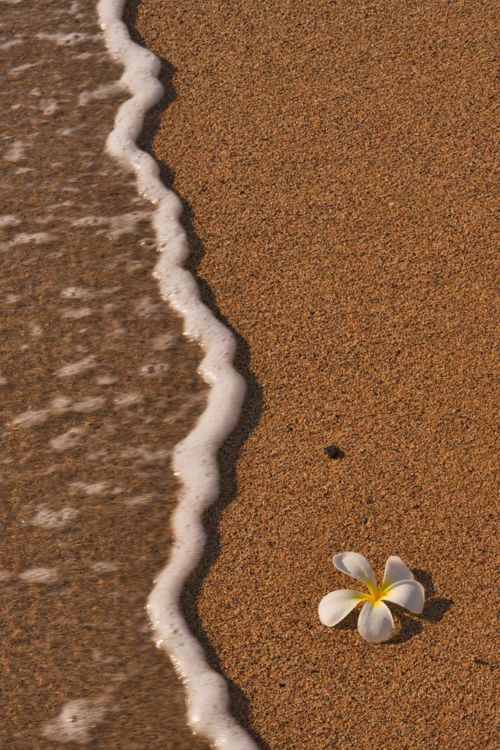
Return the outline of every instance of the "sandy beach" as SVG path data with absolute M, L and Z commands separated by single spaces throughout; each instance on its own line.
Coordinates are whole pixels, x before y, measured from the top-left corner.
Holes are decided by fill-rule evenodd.
M 480 3 L 313 2 L 175 3 L 171 0 L 128 0 L 125 15 L 132 38 L 160 56 L 165 97 L 148 116 L 139 144 L 159 161 L 163 181 L 181 197 L 192 254 L 187 265 L 197 278 L 204 302 L 238 339 L 236 365 L 248 385 L 240 424 L 220 451 L 221 497 L 205 517 L 209 546 L 182 599 L 185 616 L 212 664 L 229 682 L 232 714 L 264 750 L 493 750 L 497 745 L 495 628 L 497 523 L 495 478 L 497 353 L 494 97 L 495 7 Z M 187 727 L 183 685 L 153 639 L 145 608 L 155 577 L 165 564 L 173 541 L 169 523 L 180 489 L 170 464 L 174 446 L 190 431 L 206 405 L 207 388 L 198 373 L 202 351 L 183 336 L 183 322 L 162 299 L 152 274 L 157 260 L 151 205 L 138 194 L 134 179 L 103 153 L 124 90 L 115 85 L 123 71 L 105 51 L 93 4 L 0 0 L 0 57 L 7 73 L 2 91 L 0 218 L 1 439 L 0 652 L 0 747 L 13 750 L 89 747 L 98 750 L 209 750 Z M 426 589 L 426 606 L 420 617 L 393 607 L 396 628 L 392 640 L 377 646 L 360 639 L 355 612 L 336 628 L 319 623 L 317 605 L 327 592 L 357 585 L 333 568 L 332 555 L 351 549 L 367 556 L 380 578 L 388 555 L 400 555 Z
M 221 455 L 225 492 L 207 522 L 213 546 L 186 596 L 186 612 L 213 660 L 232 683 L 233 712 L 268 750 L 479 748 L 495 747 L 494 684 L 494 459 L 495 322 L 494 275 L 493 7 L 482 4 L 359 2 L 193 3 L 147 0 L 129 5 L 129 19 L 139 39 L 164 60 L 163 79 L 169 94 L 169 108 L 150 120 L 145 137 L 186 206 L 185 217 L 205 298 L 239 336 L 238 366 L 250 385 L 241 425 Z M 400 554 L 427 588 L 427 605 L 421 618 L 398 613 L 395 639 L 379 648 L 361 641 L 354 616 L 333 631 L 319 624 L 316 604 L 327 592 L 353 584 L 332 568 L 331 555 L 349 548 L 365 554 L 380 576 L 388 554 Z M 331 443 L 340 447 L 345 457 L 333 461 L 323 451 Z

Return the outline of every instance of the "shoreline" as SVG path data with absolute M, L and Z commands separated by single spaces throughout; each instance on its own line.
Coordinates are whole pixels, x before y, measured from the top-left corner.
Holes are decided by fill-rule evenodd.
M 188 434 L 172 449 L 172 470 L 178 481 L 177 503 L 170 520 L 173 539 L 165 566 L 156 577 L 153 588 L 148 597 L 147 610 L 154 631 L 156 645 L 168 655 L 185 688 L 188 726 L 218 749 L 237 747 L 241 750 L 257 750 L 254 742 L 228 711 L 229 700 L 228 687 L 223 677 L 211 667 L 201 646 L 185 622 L 181 602 L 183 588 L 203 556 L 206 540 L 202 518 L 217 499 L 221 480 L 217 458 L 219 448 L 236 425 L 245 393 L 245 381 L 232 365 L 237 344 L 232 334 L 201 300 L 195 279 L 183 265 L 190 253 L 187 237 L 181 223 L 182 203 L 175 193 L 161 182 L 158 165 L 150 155 L 138 147 L 137 136 L 144 128 L 144 115 L 164 97 L 165 91 L 157 79 L 161 69 L 160 60 L 132 40 L 123 17 L 124 0 L 99 0 L 98 14 L 110 55 L 124 66 L 123 78 L 131 97 L 122 104 L 116 116 L 114 127 L 107 139 L 107 152 L 136 175 L 138 193 L 149 199 L 155 207 L 152 220 L 160 256 L 153 273 L 158 282 L 161 296 L 182 319 L 184 335 L 191 341 L 198 343 L 203 355 L 197 371 L 208 387 L 205 408 Z

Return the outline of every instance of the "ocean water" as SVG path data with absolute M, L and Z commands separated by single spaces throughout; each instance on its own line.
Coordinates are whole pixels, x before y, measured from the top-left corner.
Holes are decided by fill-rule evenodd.
M 12 749 L 72 743 L 102 747 L 170 747 L 199 747 L 184 724 L 219 748 L 254 748 L 253 742 L 229 715 L 226 682 L 209 667 L 203 652 L 184 621 L 179 605 L 181 589 L 203 553 L 205 534 L 199 519 L 218 493 L 217 450 L 238 417 L 245 385 L 233 368 L 234 338 L 200 302 L 195 281 L 181 266 L 190 250 L 181 223 L 181 201 L 161 183 L 156 163 L 136 146 L 145 111 L 161 97 L 156 57 L 132 42 L 121 20 L 123 0 L 53 2 L 49 0 L 0 0 L 0 48 L 4 81 L 1 92 L 0 160 L 3 178 L 0 190 L 0 321 L 4 344 L 0 366 L 2 405 L 0 480 L 4 499 L 0 511 L 5 534 L 0 547 L 0 593 L 5 603 L 8 647 L 2 658 L 7 675 L 3 737 Z M 29 685 L 17 678 L 27 657 L 37 678 Z M 169 665 L 169 658 L 185 684 L 187 713 Z M 141 718 L 134 719 L 129 694 Z M 15 646 L 20 636 L 25 648 Z

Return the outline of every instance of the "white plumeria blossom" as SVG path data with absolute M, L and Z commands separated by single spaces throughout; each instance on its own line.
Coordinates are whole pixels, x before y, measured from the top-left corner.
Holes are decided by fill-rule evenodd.
M 399 605 L 416 614 L 420 614 L 424 609 L 425 589 L 414 577 L 410 570 L 398 556 L 391 556 L 387 559 L 382 585 L 378 587 L 372 568 L 363 555 L 350 551 L 338 554 L 333 557 L 333 563 L 338 570 L 364 583 L 370 593 L 344 589 L 334 591 L 326 595 L 319 604 L 318 611 L 320 621 L 326 626 L 331 627 L 339 623 L 360 603 L 364 603 L 358 619 L 358 631 L 367 642 L 380 643 L 390 639 L 394 625 L 391 612 L 385 602 L 391 602 Z

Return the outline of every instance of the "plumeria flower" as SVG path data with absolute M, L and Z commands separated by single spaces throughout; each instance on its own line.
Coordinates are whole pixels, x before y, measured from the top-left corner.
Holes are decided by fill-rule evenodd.
M 416 580 L 410 570 L 398 556 L 391 556 L 387 559 L 382 586 L 378 587 L 372 568 L 363 555 L 355 552 L 344 552 L 333 556 L 333 563 L 338 570 L 364 583 L 370 593 L 364 593 L 352 590 L 337 590 L 326 595 L 321 601 L 318 608 L 319 618 L 324 625 L 331 627 L 339 623 L 360 603 L 364 602 L 358 620 L 358 631 L 365 640 L 376 644 L 390 639 L 394 623 L 391 612 L 385 602 L 392 602 L 401 606 L 416 614 L 423 612 L 425 592 L 423 586 Z

